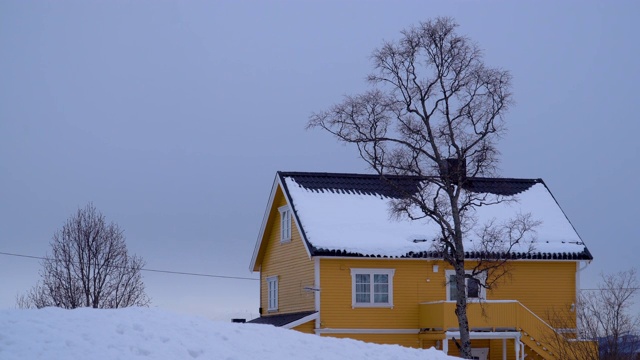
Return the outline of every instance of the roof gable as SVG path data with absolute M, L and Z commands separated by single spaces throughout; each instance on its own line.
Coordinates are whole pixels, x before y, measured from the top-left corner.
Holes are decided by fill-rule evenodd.
M 286 202 L 293 210 L 293 220 L 301 233 L 307 255 L 311 256 L 310 248 L 303 231 L 285 185 L 282 181 L 282 177 L 277 174 L 274 180 L 265 211 L 257 240 L 249 267 L 250 271 L 259 271 L 263 256 L 264 256 L 268 242 L 268 236 L 274 224 L 278 219 L 279 212 L 277 206 L 276 199 L 283 196 Z

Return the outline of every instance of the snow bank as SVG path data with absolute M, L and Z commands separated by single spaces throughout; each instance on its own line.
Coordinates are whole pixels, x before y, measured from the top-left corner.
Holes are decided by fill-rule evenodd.
M 266 325 L 221 323 L 194 317 L 174 314 L 156 309 L 132 308 L 113 310 L 44 308 L 37 310 L 0 310 L 0 359 L 90 359 L 94 360 L 133 359 L 174 360 L 182 359 L 251 360 L 318 359 L 373 360 L 410 359 L 431 360 L 456 360 L 434 349 L 421 350 L 389 345 L 376 345 L 352 340 L 327 338 L 299 333 Z

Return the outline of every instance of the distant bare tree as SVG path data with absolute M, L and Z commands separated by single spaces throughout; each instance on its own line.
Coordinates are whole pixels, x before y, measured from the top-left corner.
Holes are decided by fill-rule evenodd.
M 52 254 L 42 261 L 41 279 L 31 290 L 17 298 L 17 307 L 42 307 L 53 306 L 71 309 L 81 307 L 106 308 L 118 308 L 132 306 L 149 306 L 150 300 L 146 294 L 140 271 L 145 264 L 141 257 L 128 255 L 123 232 L 114 222 L 107 224 L 104 216 L 90 203 L 83 209 L 78 209 L 77 213 L 66 221 L 63 227 L 54 234 L 51 242 Z
M 546 332 L 547 335 L 541 340 L 551 351 L 558 359 L 585 360 L 599 360 L 598 345 L 597 338 L 593 335 L 585 335 L 589 331 L 577 332 L 576 323 L 578 318 L 582 319 L 585 314 L 575 309 L 580 309 L 579 303 L 560 309 L 549 309 L 546 314 L 547 322 L 557 331 L 551 332 Z
M 335 136 L 339 141 L 356 145 L 361 158 L 384 179 L 394 185 L 393 175 L 415 176 L 423 180 L 417 193 L 404 193 L 402 199 L 391 202 L 392 214 L 414 220 L 429 219 L 439 225 L 441 232 L 435 237 L 436 248 L 454 268 L 457 297 L 456 310 L 460 331 L 461 353 L 464 358 L 471 358 L 471 346 L 466 312 L 467 298 L 467 279 L 487 288 L 505 273 L 505 265 L 512 248 L 524 252 L 531 251 L 524 243 L 531 240 L 531 231 L 537 224 L 528 214 L 520 214 L 508 223 L 475 224 L 474 208 L 511 200 L 506 197 L 464 190 L 470 178 L 495 176 L 498 162 L 497 140 L 505 131 L 503 116 L 511 104 L 511 76 L 508 71 L 485 66 L 479 47 L 467 38 L 456 33 L 457 24 L 451 18 L 437 18 L 402 31 L 400 40 L 385 43 L 372 54 L 374 72 L 367 78 L 373 89 L 360 95 L 346 96 L 344 100 L 325 111 L 312 114 L 307 128 L 322 128 Z M 471 274 L 465 273 L 465 254 L 468 250 L 477 254 L 473 260 L 478 261 Z M 474 249 L 465 249 L 463 239 L 473 234 L 482 239 Z M 487 281 L 478 282 L 488 272 Z M 481 228 L 479 235 L 470 233 Z
M 602 360 L 625 359 L 635 359 L 630 352 L 640 353 L 640 338 L 638 337 L 640 329 L 640 314 L 635 314 L 631 312 L 635 297 L 638 293 L 640 285 L 635 268 L 613 274 L 601 274 L 602 279 L 597 291 L 591 291 L 582 294 L 579 315 L 579 319 L 583 328 L 584 336 L 600 339 L 601 349 L 600 355 Z
M 579 296 L 578 303 L 569 309 L 557 310 L 548 314 L 549 323 L 556 329 L 571 329 L 577 327 L 577 339 L 568 341 L 562 334 L 557 333 L 554 338 L 546 339 L 550 344 L 562 358 L 581 360 L 637 360 L 640 356 L 640 314 L 631 312 L 635 297 L 638 293 L 640 284 L 635 269 L 610 274 L 602 274 L 597 289 L 585 291 Z M 599 353 L 594 347 L 599 341 Z

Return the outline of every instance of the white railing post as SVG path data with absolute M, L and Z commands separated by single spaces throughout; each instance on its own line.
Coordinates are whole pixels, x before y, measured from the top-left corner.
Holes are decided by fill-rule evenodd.
M 506 338 L 503 338 L 502 341 L 502 355 L 503 360 L 507 360 L 507 349 Z

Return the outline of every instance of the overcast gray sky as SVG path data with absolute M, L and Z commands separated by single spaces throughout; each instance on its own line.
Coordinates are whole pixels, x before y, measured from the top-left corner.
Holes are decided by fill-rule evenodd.
M 594 287 L 599 273 L 623 270 L 639 264 L 640 242 L 637 205 L 640 201 L 638 93 L 640 44 L 637 19 L 640 7 L 638 2 L 361 1 L 14 1 L 0 1 L 0 252 L 46 256 L 52 235 L 76 209 L 90 202 L 124 229 L 130 251 L 145 258 L 148 268 L 219 275 L 258 277 L 247 270 L 276 170 L 299 171 L 360 172 L 367 170 L 354 149 L 340 145 L 325 132 L 304 130 L 310 112 L 321 110 L 366 86 L 364 79 L 370 70 L 369 54 L 385 39 L 396 39 L 401 29 L 436 16 L 454 16 L 461 31 L 480 44 L 488 64 L 512 71 L 516 104 L 507 116 L 510 131 L 501 144 L 503 177 L 543 178 L 595 257 L 581 279 L 583 287 Z M 219 319 L 258 316 L 258 281 L 143 273 L 154 306 Z M 0 308 L 14 307 L 16 295 L 29 289 L 38 279 L 38 260 L 0 255 Z

